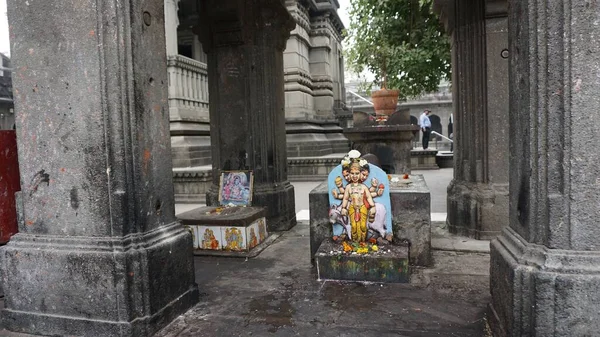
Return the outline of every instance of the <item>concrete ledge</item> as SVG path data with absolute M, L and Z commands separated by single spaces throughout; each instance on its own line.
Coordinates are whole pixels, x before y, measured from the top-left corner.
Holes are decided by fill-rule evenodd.
M 418 170 L 437 169 L 441 168 L 437 165 L 436 156 L 439 150 L 432 150 L 412 149 L 411 152 L 411 170 Z

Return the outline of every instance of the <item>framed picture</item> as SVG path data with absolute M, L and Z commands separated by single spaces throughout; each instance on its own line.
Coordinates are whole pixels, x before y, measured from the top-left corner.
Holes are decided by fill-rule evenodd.
M 221 173 L 219 189 L 219 201 L 221 205 L 227 205 L 232 204 L 240 206 L 250 206 L 252 201 L 253 187 L 253 175 L 252 171 L 225 171 Z

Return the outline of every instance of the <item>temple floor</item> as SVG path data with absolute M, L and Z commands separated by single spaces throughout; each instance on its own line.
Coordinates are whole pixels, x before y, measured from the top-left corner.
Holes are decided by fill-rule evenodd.
M 412 336 L 485 336 L 486 325 L 485 312 L 489 299 L 489 254 L 469 250 L 467 239 L 461 240 L 466 248 L 460 250 L 434 250 L 435 267 L 414 271 L 411 284 L 380 284 L 342 283 L 334 281 L 317 281 L 316 273 L 309 260 L 309 227 L 307 222 L 300 222 L 296 227 L 285 233 L 254 259 L 195 257 L 196 278 L 201 294 L 200 303 L 155 335 L 160 337 L 183 336 Z
M 301 221 L 291 230 L 284 233 L 257 257 L 247 260 L 240 258 L 195 257 L 196 281 L 199 285 L 201 296 L 199 304 L 155 335 L 160 337 L 185 336 L 410 336 L 487 336 L 485 313 L 489 300 L 489 242 L 474 240 L 449 234 L 445 228 L 446 188 L 452 177 L 452 169 L 414 172 L 424 175 L 432 194 L 431 206 L 432 218 L 432 241 L 434 268 L 413 270 L 410 284 L 343 283 L 332 281 L 317 281 L 316 272 L 309 259 L 309 221 Z M 296 208 L 299 219 L 308 219 L 308 194 L 319 182 L 294 183 L 296 190 Z M 0 336 L 27 336 L 1 330 Z M 200 205 L 177 205 L 180 212 Z

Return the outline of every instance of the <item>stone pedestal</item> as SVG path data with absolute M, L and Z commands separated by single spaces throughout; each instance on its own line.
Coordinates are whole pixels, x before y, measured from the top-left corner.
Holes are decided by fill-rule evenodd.
M 260 244 L 265 243 L 269 236 L 265 219 L 266 211 L 264 207 L 227 207 L 229 208 L 207 206 L 194 209 L 179 215 L 178 219 L 193 232 L 193 239 L 194 255 L 246 257 L 256 257 L 265 246 Z
M 600 127 L 600 77 L 600 40 L 594 37 L 600 35 L 600 27 L 589 23 L 600 21 L 600 12 L 591 3 L 552 1 L 511 1 L 509 17 L 510 65 L 510 226 L 491 245 L 491 291 L 492 299 L 490 323 L 495 336 L 596 336 L 600 328 L 600 238 L 598 191 L 600 172 L 600 159 L 598 131 Z
M 208 55 L 209 87 L 211 100 L 210 111 L 212 158 L 213 164 L 212 186 L 207 195 L 207 205 L 217 205 L 220 172 L 226 170 L 252 170 L 254 174 L 254 188 L 253 205 L 266 207 L 269 230 L 274 231 L 286 230 L 295 225 L 294 189 L 287 179 L 287 167 L 284 102 L 283 51 L 289 33 L 295 23 L 280 0 L 267 0 L 247 1 L 243 0 L 227 1 L 210 0 L 201 2 L 201 42 Z
M 410 279 L 409 254 L 407 245 L 390 245 L 382 246 L 381 250 L 363 255 L 347 253 L 343 251 L 342 245 L 335 243 L 330 239 L 325 239 L 320 246 L 315 255 L 315 258 L 318 280 L 332 280 L 393 283 L 408 283 Z
M 451 232 L 480 239 L 494 238 L 508 223 L 508 59 L 506 0 L 482 1 L 458 0 L 446 2 L 436 0 L 436 8 L 442 7 L 442 13 L 447 22 L 448 30 L 452 37 L 454 124 L 454 178 L 448 189 L 448 214 L 447 221 Z
M 410 242 L 409 256 L 411 265 L 422 266 L 428 266 L 432 263 L 430 252 L 431 247 L 430 192 L 424 180 L 422 175 L 410 175 L 411 184 L 405 185 L 390 183 L 390 198 L 392 210 L 392 224 L 395 243 Z M 310 227 L 310 244 L 311 258 L 314 258 L 322 243 L 332 237 L 332 226 L 329 220 L 329 204 L 327 182 L 324 182 L 313 189 L 309 195 Z
M 68 2 L 26 2 L 10 0 L 8 7 L 15 75 L 13 79 L 16 105 L 18 146 L 22 187 L 22 217 L 18 232 L 2 251 L 2 279 L 6 296 L 2 313 L 3 327 L 9 330 L 33 334 L 97 336 L 149 336 L 198 301 L 191 247 L 191 235 L 175 219 L 166 85 L 164 27 L 164 3 L 160 0 L 104 2 L 81 6 Z
M 411 171 L 411 150 L 412 146 L 411 142 L 414 132 L 418 130 L 419 126 L 409 125 L 368 125 L 344 130 L 344 134 L 353 144 L 353 148 L 364 154 L 371 153 L 377 156 L 381 164 L 381 168 L 389 174 L 409 174 Z

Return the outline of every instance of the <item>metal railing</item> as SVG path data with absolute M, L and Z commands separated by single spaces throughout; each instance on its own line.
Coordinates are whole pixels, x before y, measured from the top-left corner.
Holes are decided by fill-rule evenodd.
M 453 143 L 453 140 L 441 134 L 436 132 L 437 131 L 431 131 L 431 134 L 433 134 L 443 138 Z

